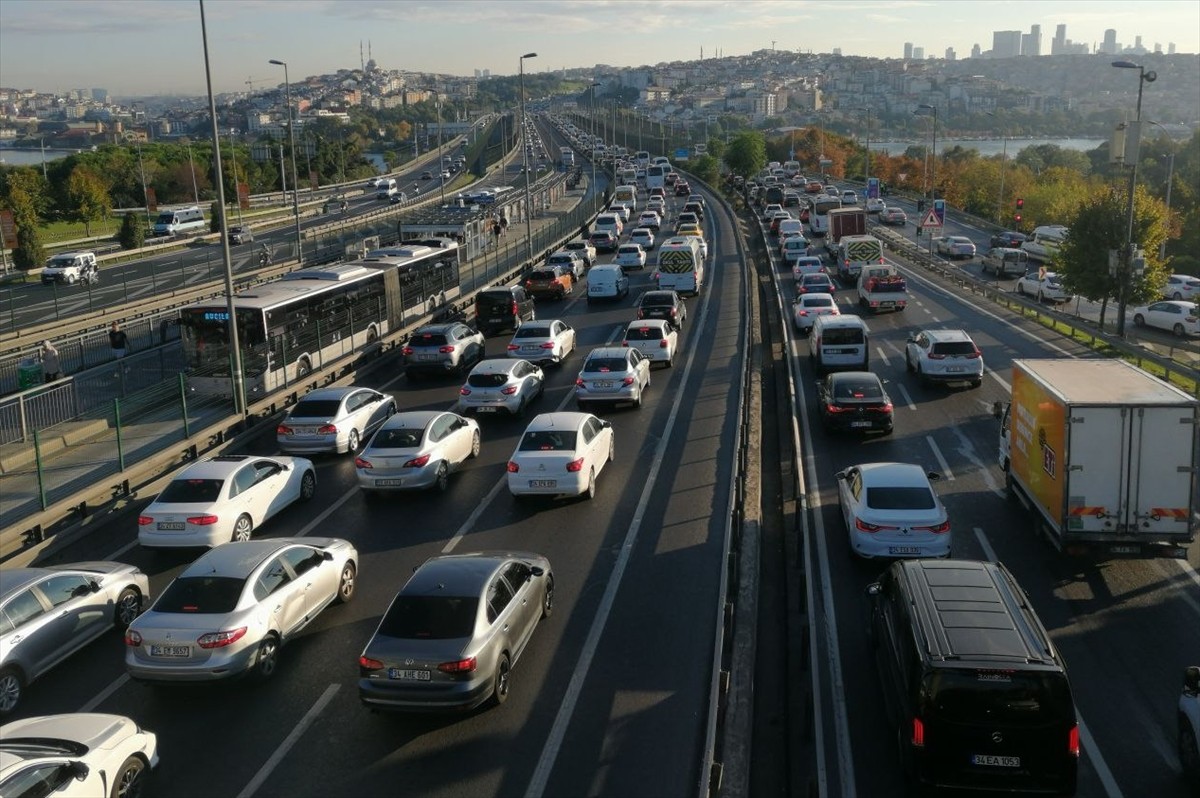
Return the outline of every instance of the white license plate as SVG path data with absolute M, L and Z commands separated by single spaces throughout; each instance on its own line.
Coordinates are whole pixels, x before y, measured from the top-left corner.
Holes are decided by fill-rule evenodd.
M 425 361 L 432 361 L 436 360 L 440 357 L 435 354 L 418 354 L 418 360 Z
M 602 388 L 606 389 L 612 387 L 613 383 L 609 381 L 598 381 L 593 384 L 595 388 Z
M 988 755 L 972 755 L 971 760 L 972 764 L 985 766 L 1017 768 L 1021 766 L 1019 757 L 1010 756 Z
M 388 673 L 389 679 L 399 680 L 428 681 L 432 678 L 429 670 L 405 669 L 389 668 Z
M 161 521 L 157 523 L 156 528 L 161 531 L 181 531 L 185 529 L 185 525 L 184 522 L 169 522 Z
M 530 480 L 529 483 L 530 488 L 555 488 L 557 484 L 557 480 Z
M 167 646 L 151 645 L 150 650 L 151 656 L 164 657 L 185 658 L 190 656 L 190 646 Z
M 869 421 L 854 421 L 856 422 L 851 422 L 850 427 L 853 428 L 868 428 L 872 426 L 872 423 Z
M 956 366 L 949 366 L 945 369 L 947 373 L 961 373 L 965 371 L 964 367 Z
M 1113 554 L 1137 554 L 1141 553 L 1141 546 L 1117 545 L 1113 545 L 1108 548 L 1108 551 Z
M 894 301 L 882 301 L 879 305 L 880 307 L 885 308 L 894 307 L 895 305 Z
M 533 352 L 539 351 L 541 347 L 538 345 L 522 345 L 522 351 Z
M 488 406 L 481 406 L 476 408 L 476 413 L 494 413 L 498 411 L 498 407 Z
M 397 487 L 403 485 L 403 479 L 376 479 L 374 484 L 378 487 Z
M 887 549 L 890 555 L 916 555 L 920 553 L 920 548 L 913 546 L 891 546 Z

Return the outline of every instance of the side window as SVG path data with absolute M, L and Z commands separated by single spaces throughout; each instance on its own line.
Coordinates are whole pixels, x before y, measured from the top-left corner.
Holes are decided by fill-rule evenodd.
M 589 419 L 589 422 L 584 424 L 581 433 L 582 440 L 585 445 L 590 443 L 595 437 L 595 431 Z
M 88 582 L 83 576 L 65 574 L 50 577 L 39 584 L 38 588 L 53 607 L 62 605 L 74 598 L 90 593 Z
M 34 765 L 21 770 L 4 780 L 0 787 L 3 795 L 15 798 L 46 798 L 61 789 L 72 777 L 68 764 L 59 761 Z
M 278 557 L 270 562 L 256 581 L 254 589 L 255 598 L 261 601 L 280 589 L 292 580 L 286 568 L 282 558 Z
M 602 428 L 602 424 L 599 419 L 593 417 L 587 420 L 586 424 L 586 428 L 588 435 L 588 440 L 595 437 L 599 433 Z
M 254 479 L 255 483 L 261 482 L 265 480 L 279 472 L 280 468 L 276 463 L 265 461 L 260 461 L 254 465 Z
M 856 500 L 860 500 L 862 492 L 862 482 L 860 473 L 857 469 L 853 469 L 847 477 L 850 491 Z
M 524 563 L 519 562 L 515 562 L 506 567 L 503 574 L 514 594 L 518 592 L 531 575 L 531 570 L 529 566 Z
M 325 560 L 321 551 L 305 546 L 285 550 L 281 555 L 281 559 L 289 565 L 297 577 L 318 566 Z
M 6 621 L 16 628 L 20 628 L 24 624 L 36 618 L 45 612 L 43 605 L 31 589 L 20 593 L 6 604 L 3 611 Z
M 357 392 L 349 396 L 345 403 L 347 413 L 352 413 L 363 407 L 369 400 L 370 394 L 367 392 Z
M 249 489 L 255 484 L 256 478 L 256 467 L 253 465 L 245 465 L 236 473 L 232 479 L 232 483 L 230 494 L 231 498 L 236 496 Z
M 450 431 L 454 421 L 454 417 L 450 415 L 441 415 L 432 424 L 430 428 L 429 438 L 431 442 L 442 441 Z
M 494 623 L 511 601 L 513 597 L 513 593 L 508 584 L 503 578 L 496 577 L 489 587 L 487 597 L 487 615 L 489 623 Z

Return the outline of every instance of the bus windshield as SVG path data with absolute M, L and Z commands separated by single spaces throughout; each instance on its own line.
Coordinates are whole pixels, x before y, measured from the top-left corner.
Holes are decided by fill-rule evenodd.
M 227 369 L 229 365 L 228 309 L 219 306 L 185 308 L 180 311 L 180 330 L 184 349 L 189 365 L 196 369 L 217 368 Z M 266 335 L 263 326 L 263 315 L 260 309 L 237 309 L 239 345 L 243 350 L 261 348 L 266 342 Z

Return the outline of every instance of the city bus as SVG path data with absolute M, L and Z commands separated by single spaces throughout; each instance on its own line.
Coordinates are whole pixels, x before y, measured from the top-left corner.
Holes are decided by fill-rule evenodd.
M 153 226 L 154 235 L 178 235 L 190 232 L 204 232 L 207 228 L 207 223 L 201 209 L 197 205 L 185 208 L 163 211 L 159 213 Z
M 840 198 L 827 195 L 820 195 L 809 200 L 810 206 L 809 223 L 812 235 L 820 237 L 826 235 L 829 229 L 828 212 L 843 206 Z
M 247 399 L 252 402 L 338 360 L 374 350 L 383 338 L 460 296 L 460 251 L 456 243 L 447 239 L 438 246 L 405 245 L 366 259 L 298 270 L 235 295 L 234 306 Z M 229 313 L 225 299 L 216 297 L 181 309 L 179 321 L 183 349 L 188 368 L 187 381 L 190 391 L 204 396 L 233 396 L 228 335 Z
M 646 187 L 648 191 L 654 188 L 665 188 L 666 184 L 666 175 L 671 169 L 669 163 L 665 164 L 653 164 L 647 168 L 646 177 Z

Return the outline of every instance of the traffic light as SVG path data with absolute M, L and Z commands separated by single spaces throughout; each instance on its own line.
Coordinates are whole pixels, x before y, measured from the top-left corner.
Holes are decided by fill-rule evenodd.
M 1015 201 L 1016 210 L 1013 217 L 1014 223 L 1019 224 L 1022 219 L 1022 214 L 1024 203 L 1023 198 L 1017 198 Z

